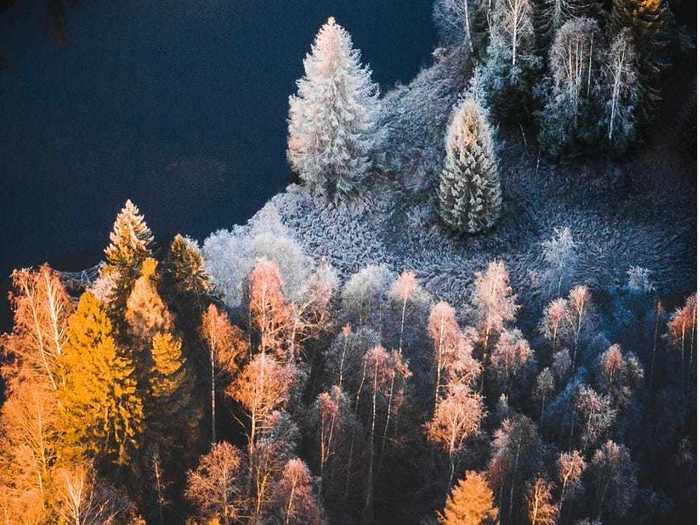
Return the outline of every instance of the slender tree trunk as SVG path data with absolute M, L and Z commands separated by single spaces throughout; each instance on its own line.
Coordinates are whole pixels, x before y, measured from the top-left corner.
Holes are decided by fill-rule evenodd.
M 469 18 L 469 11 L 468 0 L 463 0 L 463 4 L 465 21 L 465 38 L 469 46 L 470 52 L 472 55 L 474 51 L 473 46 L 471 35 L 470 25 Z
M 654 335 L 650 368 L 649 381 L 650 391 L 653 392 L 654 384 L 655 365 L 656 355 L 658 337 L 660 314 L 661 304 L 662 303 L 658 302 L 656 308 Z
M 215 345 L 211 345 L 210 350 L 210 356 L 211 386 L 211 414 L 212 436 L 212 447 L 216 442 L 216 401 L 215 378 L 214 346 Z
M 519 459 L 521 443 L 519 439 L 518 441 L 516 449 L 515 466 L 514 470 L 513 479 L 511 479 L 510 493 L 509 502 L 508 523 L 510 524 L 512 519 L 512 514 L 514 495 L 515 477 L 515 473 L 517 473 L 519 465 Z
M 373 499 L 374 467 L 375 447 L 375 434 L 376 408 L 378 381 L 378 364 L 375 364 L 373 383 L 372 408 L 372 416 L 370 436 L 370 455 L 369 468 L 365 506 L 365 512 L 371 512 L 371 510 Z
M 289 501 L 286 509 L 285 520 L 285 525 L 288 525 L 293 507 L 293 501 L 295 493 L 296 485 L 296 478 L 294 482 L 293 481 L 292 487 L 290 491 Z

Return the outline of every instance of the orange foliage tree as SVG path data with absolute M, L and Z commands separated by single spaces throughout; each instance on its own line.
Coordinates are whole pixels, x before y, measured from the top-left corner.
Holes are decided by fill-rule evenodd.
M 211 304 L 202 316 L 200 333 L 209 351 L 210 381 L 212 440 L 212 446 L 216 441 L 216 398 L 217 388 L 226 387 L 238 370 L 238 360 L 248 353 L 249 347 L 247 339 L 241 329 L 231 323 L 226 313 L 218 309 L 215 305 Z
M 3 368 L 4 376 L 10 380 L 10 388 L 13 384 L 13 379 L 30 376 L 37 380 L 47 381 L 53 390 L 58 390 L 57 361 L 63 352 L 67 337 L 67 319 L 73 309 L 70 299 L 58 276 L 46 263 L 36 271 L 25 269 L 12 271 L 11 279 L 14 290 L 10 295 L 10 301 L 14 310 L 13 331 L 3 337 L 1 342 L 5 352 L 9 358 Z
M 483 474 L 472 471 L 467 471 L 464 476 L 453 489 L 446 502 L 445 507 L 442 512 L 438 512 L 438 521 L 443 525 L 483 525 L 495 523 L 498 513 L 498 508 L 494 506 L 494 500 L 493 493 L 487 482 L 486 478 Z

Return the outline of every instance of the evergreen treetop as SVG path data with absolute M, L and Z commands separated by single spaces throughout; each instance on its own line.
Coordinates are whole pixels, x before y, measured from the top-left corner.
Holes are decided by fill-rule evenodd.
M 438 188 L 439 210 L 440 216 L 444 223 L 455 231 L 474 233 L 491 227 L 500 215 L 501 201 L 501 192 L 494 145 L 493 131 L 485 116 L 484 110 L 471 98 L 465 98 L 455 111 L 446 136 L 446 157 Z
M 83 456 L 125 465 L 139 446 L 139 439 L 143 426 L 143 404 L 138 394 L 133 363 L 119 348 L 114 339 L 110 320 L 100 303 L 89 291 L 81 296 L 76 312 L 71 315 L 68 326 L 68 339 L 61 361 L 63 380 L 59 395 L 62 412 L 59 423 L 66 455 L 70 457 Z

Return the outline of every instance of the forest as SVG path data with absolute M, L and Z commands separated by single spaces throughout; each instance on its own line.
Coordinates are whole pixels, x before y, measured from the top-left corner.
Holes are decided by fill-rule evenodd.
M 214 232 L 201 242 L 182 234 L 157 241 L 137 205 L 129 199 L 115 218 L 95 278 L 78 279 L 47 264 L 11 272 L 11 329 L 0 337 L 0 361 L 4 391 L 0 414 L 0 517 L 5 524 L 280 524 L 554 525 L 679 524 L 696 522 L 697 327 L 696 258 L 696 27 L 682 3 L 653 0 L 436 0 L 433 15 L 441 39 L 432 60 L 411 82 L 381 93 L 347 30 L 332 17 L 318 30 L 289 103 L 287 159 L 295 180 L 244 224 Z

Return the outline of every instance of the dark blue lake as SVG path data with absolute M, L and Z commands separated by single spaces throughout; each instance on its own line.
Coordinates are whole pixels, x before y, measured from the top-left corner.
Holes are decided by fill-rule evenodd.
M 66 42 L 61 45 L 49 36 L 45 1 L 21 2 L 0 14 L 0 52 L 9 66 L 0 72 L 0 267 L 4 279 L 11 268 L 48 262 L 60 269 L 74 269 L 98 262 L 115 214 L 128 197 L 137 202 L 161 244 L 179 231 L 201 239 L 211 231 L 246 221 L 269 197 L 284 188 L 290 179 L 285 157 L 287 101 L 303 71 L 302 61 L 319 26 L 332 14 L 349 31 L 384 92 L 398 81 L 408 82 L 428 60 L 435 38 L 431 18 L 431 0 L 234 0 L 84 1 L 66 11 Z

